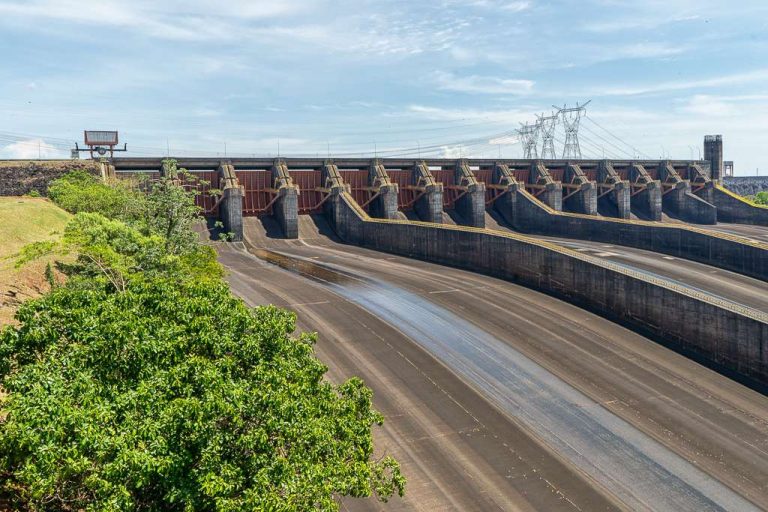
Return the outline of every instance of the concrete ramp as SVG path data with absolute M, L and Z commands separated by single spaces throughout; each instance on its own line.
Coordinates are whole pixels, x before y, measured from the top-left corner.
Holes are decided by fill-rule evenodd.
M 339 241 L 338 237 L 330 225 L 325 215 L 321 214 L 314 214 L 310 215 L 298 215 L 297 220 L 297 236 L 293 239 L 286 239 L 279 220 L 272 216 L 256 217 L 245 217 L 243 224 L 243 237 L 251 246 L 259 248 L 277 248 L 295 245 L 310 241 L 322 245 L 330 241 Z

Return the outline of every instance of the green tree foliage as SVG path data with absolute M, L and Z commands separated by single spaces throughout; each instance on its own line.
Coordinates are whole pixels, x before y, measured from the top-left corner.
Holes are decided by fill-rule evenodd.
M 95 212 L 111 218 L 129 221 L 137 218 L 141 209 L 143 201 L 140 193 L 127 183 L 118 182 L 110 185 L 101 182 L 99 178 L 85 171 L 76 170 L 50 183 L 48 190 L 48 197 L 63 209 L 71 213 L 86 212 Z
M 313 356 L 314 335 L 295 335 L 295 314 L 273 307 L 248 308 L 231 294 L 211 248 L 198 244 L 192 225 L 197 214 L 192 197 L 173 175 L 150 188 L 146 197 L 111 202 L 110 219 L 83 206 L 97 185 L 90 178 L 75 175 L 64 179 L 54 198 L 77 212 L 60 240 L 27 247 L 22 259 L 31 259 L 53 251 L 77 254 L 76 260 L 63 267 L 69 278 L 44 297 L 24 304 L 16 315 L 20 325 L 0 330 L 0 385 L 7 395 L 0 400 L 0 495 L 9 497 L 17 509 L 65 511 L 142 511 L 337 510 L 339 496 L 375 496 L 385 501 L 394 494 L 403 495 L 405 483 L 397 462 L 389 457 L 374 461 L 371 428 L 383 419 L 371 406 L 371 391 L 355 378 L 335 387 L 323 378 L 326 368 Z
M 160 234 L 166 241 L 167 250 L 173 253 L 181 253 L 189 250 L 197 245 L 199 238 L 193 229 L 195 223 L 199 222 L 200 208 L 196 206 L 194 199 L 197 192 L 195 185 L 187 188 L 180 185 L 185 182 L 194 184 L 196 180 L 187 171 L 178 169 L 175 159 L 164 161 L 166 172 L 164 176 L 152 184 L 149 192 L 146 196 L 143 220 L 150 231 Z
M 764 191 L 762 191 L 757 193 L 754 197 L 754 201 L 756 204 L 763 205 L 768 205 L 768 192 Z
M 6 418 L 0 430 L 0 479 L 20 503 L 41 510 L 337 510 L 334 495 L 366 496 L 377 492 L 384 499 L 403 488 L 403 481 L 393 460 L 372 461 L 371 427 L 383 418 L 371 408 L 371 392 L 357 378 L 335 387 L 322 379 L 326 368 L 313 357 L 312 335 L 290 336 L 296 327 L 293 314 L 270 306 L 251 310 L 231 295 L 226 285 L 160 278 L 131 281 L 121 294 L 104 281 L 75 279 L 39 300 L 26 303 L 19 312 L 20 326 L 0 334 L 1 384 L 9 394 L 2 405 Z
M 200 219 L 200 208 L 196 206 L 194 198 L 197 193 L 197 180 L 190 173 L 177 167 L 175 160 L 167 160 L 163 163 L 167 171 L 164 176 L 151 182 L 145 178 L 138 182 L 124 181 L 107 184 L 95 176 L 84 171 L 74 171 L 51 183 L 49 187 L 49 198 L 62 208 L 72 213 L 88 212 L 101 214 L 109 218 L 123 221 L 148 234 L 156 234 L 163 237 L 168 251 L 178 254 L 191 250 L 198 243 L 198 236 L 192 228 Z M 181 183 L 190 183 L 185 188 Z

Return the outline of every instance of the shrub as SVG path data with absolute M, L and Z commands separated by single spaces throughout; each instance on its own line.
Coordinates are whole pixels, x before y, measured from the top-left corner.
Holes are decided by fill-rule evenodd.
M 63 209 L 71 213 L 88 212 L 96 212 L 111 218 L 130 221 L 138 217 L 141 209 L 142 199 L 141 193 L 120 182 L 109 185 L 102 183 L 100 179 L 82 170 L 77 170 L 69 173 L 51 183 L 48 188 L 48 195 L 51 200 Z
M 21 326 L 0 333 L 0 373 L 3 387 L 8 393 L 1 410 L 6 417 L 0 429 L 0 475 L 6 492 L 15 497 L 16 505 L 48 510 L 280 510 L 337 509 L 336 495 L 366 496 L 376 492 L 383 499 L 402 491 L 404 482 L 393 459 L 372 462 L 371 426 L 383 420 L 371 407 L 371 392 L 356 378 L 335 387 L 322 379 L 326 368 L 313 357 L 312 335 L 290 336 L 296 327 L 294 314 L 269 306 L 251 310 L 232 296 L 223 281 L 214 285 L 161 278 L 131 282 L 123 293 L 77 278 L 41 299 L 25 303 L 17 314 Z
M 768 192 L 766 191 L 761 191 L 756 194 L 754 198 L 754 202 L 757 204 L 764 205 L 768 205 Z

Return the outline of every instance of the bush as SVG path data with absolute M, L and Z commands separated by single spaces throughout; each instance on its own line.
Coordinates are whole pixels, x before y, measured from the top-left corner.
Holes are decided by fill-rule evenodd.
M 378 492 L 383 499 L 404 488 L 397 464 L 390 459 L 370 462 L 372 451 L 371 426 L 383 420 L 371 407 L 371 392 L 356 378 L 336 387 L 323 380 L 326 368 L 313 357 L 312 335 L 290 336 L 295 328 L 294 314 L 270 306 L 251 310 L 231 295 L 225 284 L 183 282 L 165 278 L 131 282 L 123 294 L 78 278 L 43 298 L 24 304 L 18 314 L 21 325 L 0 333 L 0 376 L 8 396 L 3 404 L 4 421 L 0 433 L 0 473 L 5 491 L 16 497 L 17 505 L 49 510 L 280 510 L 337 509 L 335 495 L 365 496 Z
M 48 195 L 51 200 L 63 209 L 71 213 L 88 212 L 99 213 L 108 217 L 128 221 L 138 218 L 143 199 L 141 193 L 132 189 L 128 184 L 118 183 L 111 185 L 103 184 L 100 179 L 82 170 L 78 170 L 69 173 L 51 183 L 48 188 Z
M 757 204 L 762 205 L 768 205 L 768 192 L 766 191 L 761 191 L 756 194 L 754 198 L 754 202 Z

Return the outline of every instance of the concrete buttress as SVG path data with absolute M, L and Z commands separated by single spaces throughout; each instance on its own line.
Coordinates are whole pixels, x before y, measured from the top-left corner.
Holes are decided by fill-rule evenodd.
M 414 209 L 417 215 L 422 221 L 436 223 L 442 223 L 443 205 L 443 185 L 436 182 L 429 168 L 425 162 L 416 162 L 412 171 L 412 184 L 420 190 L 420 196 L 414 204 Z
M 692 193 L 690 182 L 682 179 L 669 162 L 661 162 L 659 169 L 659 174 L 663 189 L 662 205 L 664 209 L 674 216 L 688 222 L 703 224 L 717 224 L 717 211 L 716 207 Z
M 630 186 L 631 193 L 630 204 L 631 209 L 640 217 L 652 221 L 662 221 L 662 190 L 660 181 L 653 179 L 649 174 L 643 165 L 632 163 L 629 168 Z
M 562 211 L 562 201 L 563 195 L 562 188 L 562 184 L 554 181 L 544 163 L 540 161 L 534 161 L 531 166 L 531 170 L 529 176 L 529 187 L 538 191 L 533 195 L 549 207 L 556 211 Z
M 370 186 L 375 194 L 369 205 L 370 215 L 375 218 L 394 219 L 398 218 L 398 184 L 392 183 L 381 160 L 376 159 L 371 162 L 369 169 L 368 182 Z
M 631 212 L 630 202 L 631 190 L 629 181 L 622 180 L 610 161 L 602 161 L 598 168 L 598 178 L 597 182 L 598 192 L 597 199 L 599 212 L 604 215 L 611 216 L 623 219 L 629 219 Z
M 244 193 L 240 186 L 233 166 L 227 163 L 221 162 L 218 168 L 219 181 L 222 192 L 222 196 L 219 203 L 219 218 L 223 225 L 223 232 L 231 234 L 231 241 L 241 241 L 243 238 L 243 201 Z
M 563 206 L 565 210 L 588 215 L 597 215 L 597 191 L 595 183 L 590 181 L 586 176 L 578 164 L 570 163 L 566 165 L 562 187 L 568 190 L 563 197 Z
M 485 195 L 486 189 L 485 184 L 477 181 L 468 164 L 465 160 L 459 160 L 456 165 L 455 172 L 454 183 L 462 189 L 460 194 L 456 201 L 454 206 L 456 210 L 469 226 L 483 228 L 485 227 Z
M 279 224 L 285 237 L 289 239 L 294 239 L 298 238 L 298 187 L 294 184 L 289 172 L 286 163 L 281 159 L 276 159 L 271 169 L 271 175 L 274 192 L 278 195 L 273 204 L 273 213 Z

